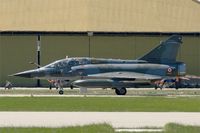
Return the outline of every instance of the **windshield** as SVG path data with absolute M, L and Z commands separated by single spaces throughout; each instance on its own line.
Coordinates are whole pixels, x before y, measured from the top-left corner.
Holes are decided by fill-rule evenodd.
M 67 62 L 64 60 L 59 60 L 57 61 L 56 61 L 52 63 L 45 66 L 43 66 L 49 68 L 62 67 L 66 67 L 67 66 Z

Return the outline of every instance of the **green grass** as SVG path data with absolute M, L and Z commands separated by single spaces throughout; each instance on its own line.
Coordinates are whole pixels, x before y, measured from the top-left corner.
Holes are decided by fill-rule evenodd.
M 113 127 L 108 124 L 90 124 L 92 125 L 80 126 L 65 127 L 59 128 L 48 128 L 28 127 L 26 128 L 22 127 L 18 128 L 12 127 L 6 127 L 0 128 L 0 133 L 115 133 L 115 131 Z M 164 127 L 163 132 L 158 132 L 161 133 L 199 133 L 200 131 L 200 126 L 193 126 L 183 125 L 171 123 L 169 123 Z M 141 132 L 144 133 L 150 133 L 148 132 Z M 121 132 L 124 133 L 129 133 L 127 132 Z M 151 133 L 153 133 L 152 131 Z
M 113 133 L 115 132 L 113 128 L 111 128 L 113 127 L 107 124 L 92 124 L 94 125 L 78 126 L 71 127 L 55 128 L 40 128 L 34 127 L 22 128 L 24 127 L 18 128 L 11 127 L 9 128 L 0 128 L 0 133 Z
M 183 125 L 171 123 L 170 123 L 166 125 L 164 129 L 165 132 L 163 133 L 200 133 L 200 126 L 193 126 Z
M 200 110 L 200 97 L 179 97 L 175 98 L 161 97 L 0 97 L 0 111 L 102 111 L 107 112 L 105 111 L 115 112 L 119 111 L 128 112 L 140 111 L 147 112 L 166 112 L 168 111 L 173 112 L 177 111 L 184 112 L 199 112 Z

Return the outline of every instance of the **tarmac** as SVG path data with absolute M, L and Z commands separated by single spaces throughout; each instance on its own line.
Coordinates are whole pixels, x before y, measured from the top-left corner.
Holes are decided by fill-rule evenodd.
M 103 123 L 107 123 L 114 127 L 116 132 L 125 131 L 129 132 L 138 131 L 144 131 L 161 132 L 163 127 L 168 123 L 177 123 L 187 125 L 196 125 L 200 126 L 200 112 L 18 112 L 2 111 L 0 114 L 0 127 L 62 127 L 93 124 Z M 91 97 L 138 97 L 149 96 L 147 95 L 130 95 L 122 96 L 112 95 L 111 93 L 99 94 L 99 92 L 108 90 L 94 89 L 94 91 L 90 91 L 89 95 L 82 94 L 78 93 L 78 89 L 73 90 L 73 92 L 67 92 L 66 95 L 58 95 L 56 90 L 50 91 L 46 88 L 15 88 L 12 90 L 4 90 L 4 88 L 0 88 L 1 92 L 0 97 L 61 97 L 86 97 L 84 96 Z M 164 91 L 158 91 L 158 95 L 162 92 L 163 95 L 166 91 L 166 96 L 170 98 L 181 96 L 200 96 L 199 93 L 200 89 L 186 89 L 178 91 L 173 91 L 173 89 L 171 94 L 171 88 Z M 132 92 L 137 91 L 141 91 L 141 94 L 146 94 L 146 91 L 152 90 L 154 92 L 153 88 L 143 88 L 141 89 L 131 89 Z M 151 129 L 143 129 L 143 127 L 154 127 Z M 195 92 L 193 95 L 193 91 Z
M 88 91 L 85 93 L 81 93 L 79 88 L 75 88 L 72 90 L 68 88 L 64 88 L 64 95 L 59 95 L 57 90 L 54 88 L 51 90 L 48 89 L 50 88 L 35 88 L 19 87 L 15 87 L 9 90 L 2 87 L 0 87 L 0 97 L 22 97 L 27 96 L 48 97 L 82 97 L 86 96 L 91 97 L 119 97 L 119 96 L 115 94 L 114 90 L 110 89 L 94 88 L 88 88 Z M 129 97 L 148 96 L 200 96 L 200 88 L 181 88 L 178 90 L 173 89 L 175 88 L 166 88 L 162 90 L 154 90 L 154 88 L 128 88 L 127 90 L 127 94 L 124 96 L 121 97 Z
M 81 125 L 85 125 L 97 123 L 106 123 L 110 124 L 115 128 L 130 128 L 153 127 L 158 127 L 162 128 L 166 124 L 171 122 L 176 123 L 178 123 L 188 125 L 199 125 L 200 127 L 200 113 L 188 112 L 0 112 L 0 127 L 61 127 Z

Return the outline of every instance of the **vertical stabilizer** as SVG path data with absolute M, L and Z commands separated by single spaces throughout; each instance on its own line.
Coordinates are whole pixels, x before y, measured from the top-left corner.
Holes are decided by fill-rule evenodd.
M 140 58 L 139 59 L 139 60 L 143 60 L 147 61 L 151 63 L 172 63 L 176 62 L 176 58 L 178 51 L 179 48 L 181 43 L 182 43 L 182 36 L 178 35 L 173 35 L 166 40 L 161 42 L 161 44 L 142 57 Z

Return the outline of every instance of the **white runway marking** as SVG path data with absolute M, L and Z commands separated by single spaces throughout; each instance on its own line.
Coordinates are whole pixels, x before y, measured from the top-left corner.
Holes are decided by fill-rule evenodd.
M 115 129 L 115 132 L 161 132 L 164 130 L 162 129 L 126 129 L 122 128 L 124 129 Z
M 105 122 L 110 124 L 115 128 L 126 128 L 151 127 L 162 127 L 166 124 L 170 122 L 178 123 L 182 124 L 191 125 L 200 125 L 200 113 L 180 112 L 0 112 L 0 126 L 3 127 L 58 127 L 69 126 L 82 125 L 98 123 L 103 123 Z

